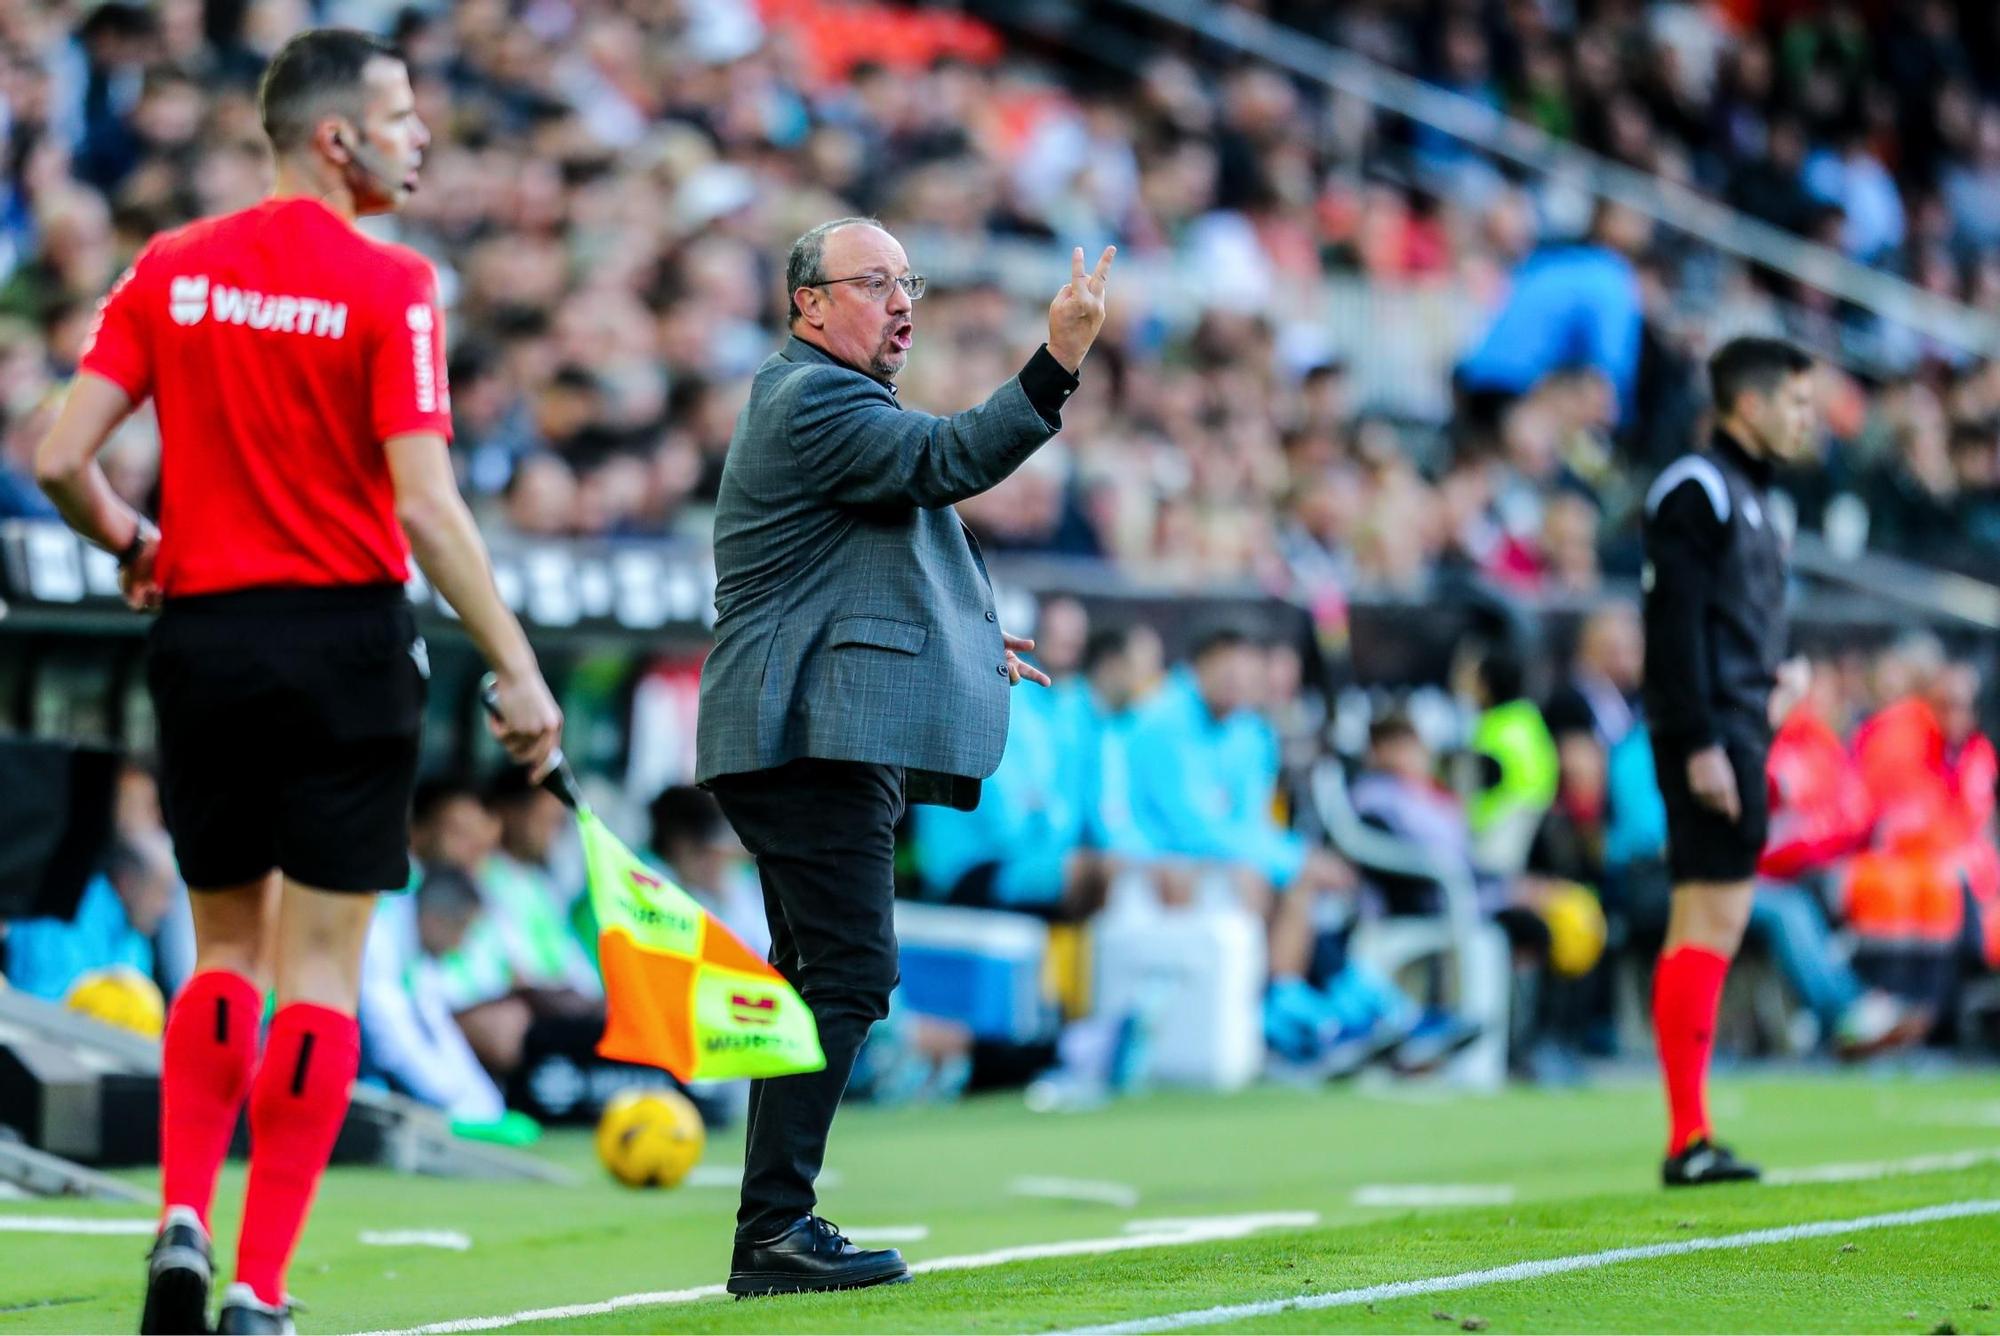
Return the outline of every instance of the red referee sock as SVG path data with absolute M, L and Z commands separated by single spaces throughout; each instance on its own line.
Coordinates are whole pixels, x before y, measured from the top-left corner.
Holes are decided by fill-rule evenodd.
M 221 969 L 195 973 L 176 1000 L 164 1030 L 161 1084 L 161 1149 L 163 1206 L 192 1208 L 206 1229 L 215 1185 L 249 1088 L 263 1006 L 261 990 L 244 976 Z
M 359 1058 L 358 1025 L 353 1017 L 315 1004 L 294 1003 L 281 1008 L 274 1018 L 250 1098 L 252 1156 L 238 1253 L 237 1280 L 250 1285 L 260 1302 L 283 1304 L 285 1272 L 347 1109 Z
M 1713 1046 L 1714 1028 L 1730 959 L 1702 945 L 1682 945 L 1659 958 L 1654 979 L 1653 1009 L 1657 1046 L 1665 1080 L 1670 1118 L 1669 1156 L 1676 1154 L 1710 1132 L 1705 1101 L 1707 1071 Z

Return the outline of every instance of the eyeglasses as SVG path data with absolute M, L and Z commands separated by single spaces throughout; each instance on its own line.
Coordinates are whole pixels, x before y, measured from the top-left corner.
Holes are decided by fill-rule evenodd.
M 892 282 L 901 289 L 912 302 L 922 299 L 927 287 L 927 277 L 919 274 L 909 274 L 894 278 L 883 274 L 868 274 L 820 281 L 804 285 L 812 288 L 842 284 L 859 284 L 863 293 L 872 303 L 885 300 Z

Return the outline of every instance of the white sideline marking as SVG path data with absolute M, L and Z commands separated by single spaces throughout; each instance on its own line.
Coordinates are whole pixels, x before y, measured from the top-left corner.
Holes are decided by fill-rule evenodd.
M 1811 1166 L 1766 1171 L 1763 1182 L 1772 1185 L 1816 1184 L 1871 1180 L 1891 1176 L 1949 1172 L 2000 1161 L 2000 1148 L 1980 1148 L 1965 1151 L 1920 1155 L 1899 1160 Z
M 1765 1185 L 1778 1186 L 1864 1181 L 1896 1176 L 1951 1172 L 2000 1161 L 2000 1148 L 1978 1148 L 1964 1151 L 1926 1154 L 1896 1160 L 1827 1164 L 1767 1170 L 1762 1180 Z M 1382 1184 L 1357 1187 L 1350 1200 L 1354 1206 L 1373 1207 L 1483 1206 L 1510 1204 L 1517 1197 L 1514 1185 L 1458 1185 Z
M 88 1235 L 150 1236 L 157 1232 L 159 1225 L 157 1219 L 101 1218 L 66 1218 L 29 1215 L 25 1216 L 0 1216 L 0 1232 Z
M 919 1242 L 928 1238 L 931 1232 L 928 1226 L 919 1224 L 850 1228 L 843 1227 L 841 1232 L 856 1244 L 886 1244 Z
M 2000 1101 L 1960 1103 L 1922 1109 L 1909 1116 L 1910 1121 L 1931 1125 L 1944 1126 L 2000 1128 Z
M 1269 1228 L 1308 1228 L 1320 1223 L 1321 1218 L 1318 1212 L 1271 1212 L 1234 1215 L 1143 1219 L 1130 1221 L 1124 1226 L 1126 1234 L 1143 1234 L 1201 1232 L 1220 1229 L 1240 1230 L 1246 1233 Z
M 976 1254 L 931 1259 L 913 1264 L 910 1269 L 915 1274 L 989 1268 L 1015 1262 L 1113 1253 L 1152 1248 L 1190 1245 L 1245 1237 L 1263 1228 L 1268 1220 L 1318 1220 L 1314 1213 L 1276 1214 L 1183 1221 L 1184 1227 L 1121 1236 L 1027 1245 Z M 498 1316 L 448 1320 L 399 1330 L 367 1333 L 363 1336 L 448 1336 L 452 1333 L 492 1330 L 529 1322 L 554 1321 L 598 1316 L 629 1308 L 685 1304 L 726 1294 L 725 1286 L 718 1284 L 679 1290 L 628 1294 L 604 1301 L 524 1311 Z
M 743 1172 L 743 1165 L 695 1165 L 682 1181 L 684 1185 L 693 1188 L 713 1188 L 735 1190 L 740 1188 Z M 823 1188 L 835 1188 L 843 1183 L 841 1171 L 828 1169 L 821 1172 L 815 1181 L 817 1186 Z
M 363 1230 L 358 1237 L 363 1245 L 389 1247 L 429 1247 L 461 1252 L 470 1251 L 472 1239 L 462 1232 L 446 1230 L 419 1230 L 383 1231 Z
M 1424 1207 L 1505 1205 L 1515 1201 L 1516 1187 L 1505 1184 L 1378 1184 L 1359 1187 L 1351 1195 L 1351 1204 L 1364 1207 Z
M 1974 1200 L 1856 1218 L 1811 1223 L 1531 1261 L 1426 1279 L 1389 1283 L 1280 1300 L 1220 1306 L 1119 1323 L 1081 1328 L 1066 1336 L 1131 1336 L 1269 1317 L 1286 1311 L 1316 1311 L 1540 1278 L 1635 1261 L 1721 1250 L 1730 1250 L 1962 1218 L 2000 1214 L 2000 1200 Z
M 1041 1176 L 1017 1177 L 1008 1187 L 1009 1195 L 1095 1202 L 1126 1209 L 1136 1206 L 1140 1198 L 1139 1190 L 1129 1185 L 1112 1182 Z
M 695 1165 L 683 1180 L 684 1185 L 691 1188 L 736 1188 L 740 1186 L 743 1166 L 707 1165 Z
M 1714 1239 L 1686 1240 L 1664 1245 L 1505 1267 L 1457 1276 L 1347 1292 L 1353 1305 L 1387 1297 L 1535 1277 L 1647 1257 L 1781 1241 L 1964 1216 L 2000 1213 L 2000 1201 L 1979 1201 L 1885 1216 L 1796 1227 Z M 913 1273 L 983 1268 L 1019 1261 L 1118 1252 L 1138 1248 L 1178 1246 L 1243 1237 L 1263 1227 L 1317 1224 L 1316 1212 L 1244 1216 L 1134 1221 L 1127 1229 L 1143 1226 L 1154 1232 L 1128 1233 L 1124 1237 L 1066 1241 L 914 1263 Z M 517 1312 L 509 1315 L 442 1321 L 406 1329 L 369 1333 L 364 1336 L 437 1336 L 502 1328 L 528 1322 L 561 1320 L 601 1315 L 630 1308 L 684 1304 L 727 1294 L 724 1286 L 718 1284 L 678 1290 L 629 1294 L 598 1302 Z M 1960 1166 L 1961 1157 L 2000 1158 L 2000 1149 L 1882 1162 L 1882 1173 L 1935 1172 Z M 731 1187 L 740 1179 L 740 1166 L 698 1166 L 690 1176 L 690 1183 L 704 1173 L 729 1175 Z M 1330 1307 L 1339 1294 L 1276 1302 L 1270 1313 L 1301 1302 L 1310 1307 Z M 152 1222 L 80 1221 L 89 1225 L 143 1225 L 143 1229 L 89 1229 L 74 1232 L 152 1232 Z M 1851 1172 L 1856 1166 L 1818 1166 L 1767 1174 L 1767 1183 L 1780 1176 L 1817 1173 L 1836 1169 Z M 1055 1183 L 1074 1188 L 1078 1180 L 1022 1179 L 1009 1189 L 1018 1192 L 1022 1183 Z M 1169 1329 L 1128 1325 L 1094 1330 L 1113 1332 Z M 40 1223 L 44 1217 L 0 1217 L 0 1231 L 10 1219 Z M 1095 1187 L 1124 1188 L 1117 1184 L 1091 1184 Z

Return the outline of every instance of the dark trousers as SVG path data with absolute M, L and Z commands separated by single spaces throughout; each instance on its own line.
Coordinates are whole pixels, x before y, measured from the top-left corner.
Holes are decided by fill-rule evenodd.
M 772 1238 L 815 1209 L 814 1182 L 822 1166 L 828 1133 L 861 1045 L 873 1023 L 885 1017 L 899 976 L 893 917 L 894 828 L 904 809 L 904 773 L 899 767 L 804 758 L 769 770 L 719 777 L 709 787 L 758 867 L 772 937 L 771 962 L 791 981 L 814 1014 L 827 1065 L 819 1072 L 752 1082 L 746 1127 L 746 1157 L 736 1239 L 756 1243 Z

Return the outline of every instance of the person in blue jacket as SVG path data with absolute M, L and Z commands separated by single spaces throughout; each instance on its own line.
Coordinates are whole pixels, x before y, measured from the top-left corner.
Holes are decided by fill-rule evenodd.
M 1109 852 L 1095 817 L 1102 733 L 1123 702 L 1098 700 L 1092 679 L 1117 672 L 1118 632 L 1094 636 L 1084 655 L 1084 672 L 1048 691 L 1015 697 L 1000 767 L 984 783 L 977 808 L 967 811 L 931 805 L 916 809 L 916 852 L 919 875 L 933 894 L 953 904 L 1011 910 L 1064 921 L 1086 918 L 1101 906 L 1119 863 Z
M 1258 644 L 1238 629 L 1211 630 L 1198 641 L 1187 664 L 1172 671 L 1162 689 L 1137 712 L 1125 748 L 1131 819 L 1151 847 L 1161 852 L 1249 874 L 1236 881 L 1268 888 L 1270 895 L 1246 897 L 1246 904 L 1268 913 L 1270 985 L 1266 1008 L 1267 1030 L 1285 1048 L 1296 1032 L 1313 1027 L 1325 1012 L 1324 1000 L 1306 982 L 1315 947 L 1317 910 L 1324 901 L 1350 895 L 1357 882 L 1346 861 L 1279 824 L 1273 806 L 1277 777 L 1277 750 L 1268 728 L 1253 714 L 1265 665 Z
M 89 881 L 70 919 L 43 918 L 22 920 L 8 924 L 4 941 L 5 976 L 9 986 L 36 997 L 60 1002 L 80 978 L 91 972 L 114 966 L 126 966 L 151 979 L 156 973 L 152 938 L 171 906 L 172 882 L 122 843 L 114 846 L 106 870 Z
M 1609 201 L 1599 205 L 1588 239 L 1580 243 L 1544 246 L 1529 256 L 1514 273 L 1511 291 L 1480 342 L 1458 367 L 1459 388 L 1472 395 L 1523 396 L 1551 372 L 1571 368 L 1591 368 L 1604 374 L 1615 388 L 1621 416 L 1632 409 L 1636 387 L 1643 320 L 1641 286 L 1633 260 L 1648 242 L 1648 225 L 1642 216 Z

